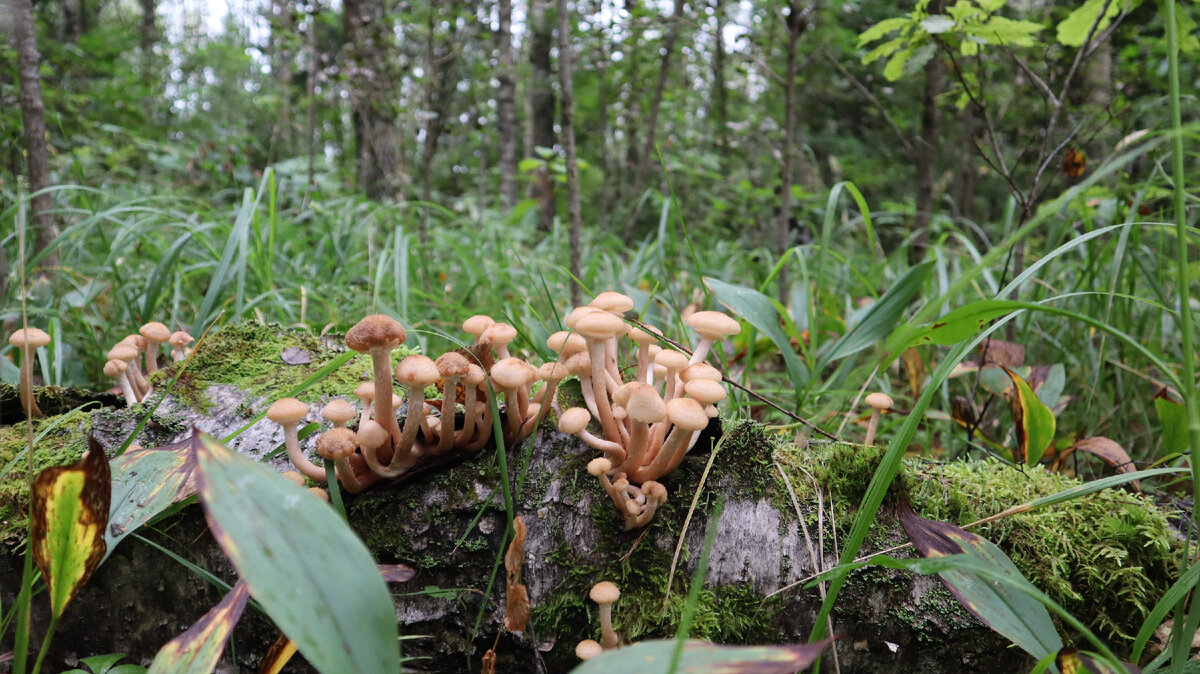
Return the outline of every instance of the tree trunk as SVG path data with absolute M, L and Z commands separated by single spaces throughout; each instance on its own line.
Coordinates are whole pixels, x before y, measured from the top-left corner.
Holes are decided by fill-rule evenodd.
M 975 193 L 978 175 L 978 168 L 976 162 L 976 154 L 972 152 L 960 152 L 959 168 L 955 171 L 954 196 L 958 217 L 969 220 L 973 217 Z M 967 105 L 962 110 L 960 116 L 960 123 L 962 127 L 962 139 L 968 139 L 975 138 L 976 132 L 975 105 Z
M 559 60 L 558 64 L 561 95 L 561 135 L 564 148 L 568 196 L 569 270 L 574 279 L 582 279 L 581 264 L 582 253 L 581 246 L 582 221 L 579 172 L 576 151 L 573 104 L 573 54 L 571 40 L 571 22 L 566 0 L 557 0 Z M 581 306 L 583 302 L 580 284 L 572 281 L 570 294 L 572 306 Z
M 315 125 L 316 109 L 315 82 L 316 82 L 318 57 L 316 35 L 320 4 L 319 0 L 311 0 L 310 11 L 307 24 L 307 60 L 305 134 L 307 146 L 307 177 L 304 202 L 307 206 L 309 196 L 315 185 L 315 167 L 317 146 Z
M 553 25 L 550 20 L 551 0 L 531 0 L 529 21 L 531 78 L 529 130 L 526 152 L 531 153 L 540 148 L 553 148 L 556 142 L 554 127 L 555 105 L 551 67 L 551 51 L 553 44 Z M 539 203 L 538 230 L 545 232 L 551 231 L 557 208 L 555 184 L 546 165 L 533 176 L 529 195 Z
M 943 88 L 945 64 L 939 54 L 935 54 L 924 67 L 925 85 L 923 94 L 920 136 L 914 141 L 917 185 L 913 223 L 908 252 L 908 263 L 915 266 L 924 258 L 930 235 L 929 229 L 935 204 L 935 175 L 940 134 L 940 114 L 938 98 Z
M 156 23 L 156 10 L 157 0 L 140 0 L 142 15 L 140 27 L 139 44 L 144 59 L 152 53 L 153 47 L 158 38 L 158 31 Z
M 293 106 L 292 87 L 292 70 L 294 54 L 292 47 L 292 38 L 296 29 L 290 0 L 273 0 L 271 12 L 270 60 L 275 84 L 281 98 L 278 118 L 273 132 L 272 155 L 276 158 L 288 157 L 292 155 L 294 131 L 291 111 Z
M 804 22 L 798 1 L 789 2 L 784 24 L 787 32 L 786 61 L 784 85 L 784 115 L 781 166 L 780 208 L 775 233 L 776 256 L 784 255 L 790 244 L 795 133 L 795 95 L 797 72 L 797 51 L 799 39 L 804 29 Z M 778 277 L 779 299 L 786 306 L 789 291 L 787 265 L 780 267 Z
M 511 29 L 512 0 L 499 0 L 498 7 L 497 53 L 498 69 L 497 107 L 498 163 L 500 174 L 499 191 L 503 205 L 511 209 L 518 201 L 517 177 L 518 167 L 517 142 L 517 117 L 515 101 L 516 84 Z
M 30 219 L 34 223 L 35 237 L 35 254 L 46 250 L 58 235 L 55 219 L 51 212 L 52 202 L 51 195 L 42 191 L 50 186 L 50 171 L 45 120 L 40 78 L 40 58 L 37 46 L 36 29 L 31 0 L 12 0 L 13 31 L 18 63 L 19 99 L 23 124 L 29 187 L 32 194 Z M 58 252 L 51 252 L 42 259 L 43 268 L 58 267 Z
M 433 167 L 440 140 L 445 128 L 451 99 L 456 82 L 455 71 L 459 50 L 454 46 L 459 40 L 454 36 L 449 36 L 440 50 L 436 32 L 441 2 L 434 2 L 430 4 L 427 26 L 426 59 L 426 72 L 424 86 L 424 108 L 427 113 L 424 127 L 425 137 L 422 151 L 423 169 L 422 199 L 428 203 L 433 201 Z M 428 208 L 422 208 L 418 234 L 421 245 L 425 244 Z
M 659 114 L 670 70 L 670 61 L 678 35 L 684 4 L 684 0 L 675 0 L 671 20 L 663 41 L 661 58 L 656 85 L 653 94 L 646 129 L 646 135 L 642 151 L 635 169 L 634 196 L 641 204 L 641 196 L 646 188 L 651 161 L 658 161 L 658 153 L 655 145 Z M 626 245 L 630 244 L 635 234 L 639 209 L 635 208 L 626 226 L 623 238 Z
M 725 77 L 726 57 L 724 41 L 723 0 L 713 0 L 714 15 L 716 24 L 715 29 L 712 67 L 713 71 L 712 97 L 710 102 L 714 136 L 714 146 L 724 174 L 728 161 L 728 96 Z
M 389 75 L 389 63 L 393 41 L 390 21 L 386 21 L 382 0 L 346 0 L 343 4 L 346 45 L 346 62 L 349 96 L 352 108 L 356 154 L 356 178 L 358 185 L 370 198 L 378 200 L 388 196 L 395 196 L 402 186 L 403 178 L 397 168 L 399 141 L 395 128 L 394 100 L 395 90 Z
M 83 0 L 63 0 L 61 4 L 63 24 L 63 40 L 73 44 L 77 44 L 85 31 L 85 16 L 86 8 Z

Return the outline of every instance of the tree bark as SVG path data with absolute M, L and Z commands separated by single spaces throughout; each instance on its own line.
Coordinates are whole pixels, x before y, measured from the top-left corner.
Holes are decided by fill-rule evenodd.
M 530 109 L 528 141 L 525 152 L 530 153 L 540 148 L 553 148 L 556 142 L 554 126 L 555 106 L 551 68 L 551 51 L 553 44 L 553 26 L 549 15 L 552 5 L 550 0 L 531 0 L 529 17 L 531 81 L 529 100 Z M 557 198 L 555 184 L 547 166 L 542 166 L 534 176 L 530 186 L 530 196 L 539 202 L 538 230 L 545 232 L 551 231 L 557 208 Z
M 156 10 L 157 0 L 140 0 L 142 14 L 139 35 L 140 40 L 139 44 L 144 58 L 152 52 L 154 44 L 158 39 L 158 31 L 156 23 Z
M 712 70 L 713 74 L 712 95 L 710 104 L 713 122 L 714 146 L 723 174 L 728 162 L 728 95 L 725 78 L 726 56 L 724 41 L 723 0 L 713 0 L 715 27 Z
M 294 124 L 291 111 L 293 106 L 292 87 L 292 73 L 294 54 L 292 46 L 292 38 L 296 29 L 290 0 L 273 0 L 271 12 L 270 59 L 273 77 L 281 98 L 278 120 L 275 125 L 273 134 L 272 153 L 274 157 L 281 158 L 291 156 L 293 150 Z
M 63 24 L 63 40 L 73 44 L 77 44 L 85 31 L 85 16 L 86 8 L 83 0 L 63 0 L 61 5 Z
M 316 36 L 317 28 L 317 22 L 320 11 L 320 0 L 311 0 L 310 11 L 307 24 L 307 52 L 305 135 L 307 150 L 307 177 L 304 202 L 307 206 L 309 196 L 315 185 L 315 169 L 317 146 L 315 123 L 316 113 L 316 102 L 315 87 L 317 72 L 317 63 L 318 57 Z
M 403 177 L 397 167 L 400 159 L 399 139 L 395 129 L 394 90 L 389 73 L 389 59 L 393 43 L 390 21 L 386 21 L 382 0 L 346 0 L 343 4 L 346 45 L 346 65 L 353 119 L 356 154 L 356 178 L 358 185 L 370 198 L 378 200 L 388 196 L 396 196 L 402 187 Z
M 517 137 L 517 117 L 515 99 L 516 83 L 511 28 L 512 0 L 499 0 L 498 7 L 497 53 L 498 71 L 497 105 L 498 165 L 500 173 L 499 191 L 503 206 L 510 208 L 515 206 L 518 200 L 517 174 L 518 170 Z
M 788 15 L 783 19 L 787 35 L 785 77 L 784 82 L 784 114 L 781 168 L 780 209 L 775 231 L 775 246 L 777 256 L 783 256 L 790 245 L 790 227 L 791 223 L 795 133 L 795 107 L 798 41 L 805 28 L 805 22 L 799 3 L 794 0 L 788 4 Z M 778 283 L 780 301 L 786 305 L 789 291 L 787 265 L 780 267 Z
M 642 151 L 635 169 L 634 196 L 641 204 L 641 195 L 645 191 L 651 162 L 659 159 L 655 143 L 660 110 L 670 72 L 671 57 L 677 40 L 684 7 L 684 0 L 675 0 L 670 23 L 663 41 L 661 58 L 656 85 L 652 97 L 646 128 L 646 135 Z M 636 232 L 637 218 L 640 209 L 635 208 L 626 226 L 623 238 L 626 245 L 630 244 Z
M 29 186 L 31 194 L 31 217 L 35 232 L 35 254 L 39 254 L 49 248 L 58 234 L 56 222 L 51 212 L 52 202 L 51 195 L 43 191 L 50 186 L 50 170 L 45 119 L 40 77 L 40 58 L 37 46 L 36 29 L 31 0 L 12 0 L 13 31 L 18 63 L 19 97 L 23 125 Z M 58 253 L 51 250 L 42 260 L 42 267 L 52 268 L 58 266 Z
M 912 233 L 908 250 L 908 263 L 915 266 L 924 258 L 930 236 L 929 229 L 935 204 L 935 176 L 940 135 L 940 112 L 938 98 L 942 91 L 944 79 L 944 64 L 938 53 L 924 67 L 925 83 L 922 104 L 921 127 L 920 136 L 914 141 L 917 185 Z
M 561 135 L 564 147 L 568 196 L 569 270 L 574 279 L 582 279 L 581 264 L 582 253 L 581 246 L 582 220 L 580 190 L 580 181 L 575 139 L 573 101 L 573 54 L 571 40 L 571 22 L 566 0 L 557 0 L 559 60 L 558 64 L 561 95 Z M 580 284 L 572 281 L 570 293 L 572 306 L 580 306 L 584 304 Z

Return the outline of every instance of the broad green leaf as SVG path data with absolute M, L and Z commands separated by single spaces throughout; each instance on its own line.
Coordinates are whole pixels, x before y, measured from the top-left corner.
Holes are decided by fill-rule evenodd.
M 1056 34 L 1057 41 L 1065 46 L 1078 47 L 1082 46 L 1102 9 L 1107 8 L 1104 16 L 1096 27 L 1097 33 L 1104 30 L 1112 20 L 1125 7 L 1133 8 L 1140 4 L 1140 0 L 1131 0 L 1127 3 L 1123 2 L 1103 0 L 1088 0 L 1070 13 L 1065 19 L 1058 24 Z
M 866 53 L 862 58 L 862 63 L 866 65 L 886 56 L 890 56 L 903 46 L 908 43 L 908 37 L 897 37 L 881 44 Z
M 933 262 L 928 262 L 912 267 L 899 279 L 888 290 L 846 334 L 841 337 L 821 360 L 817 370 L 821 370 L 826 364 L 846 357 L 883 341 L 901 321 L 905 309 L 919 292 L 933 268 Z
M 398 633 L 390 594 L 367 549 L 331 507 L 269 468 L 228 450 L 206 434 L 192 439 L 197 490 L 212 534 L 248 586 L 249 592 L 314 667 L 325 674 L 383 673 L 399 673 Z
M 1183 405 L 1169 398 L 1164 389 L 1154 398 L 1154 404 L 1162 431 L 1162 450 L 1161 455 L 1180 454 L 1186 454 L 1189 450 L 1189 444 L 1186 409 Z
M 951 569 L 938 572 L 939 576 L 962 605 L 982 622 L 1037 659 L 1060 650 L 1063 644 L 1045 606 L 1027 594 L 1010 589 L 964 570 Z M 932 558 L 963 554 L 972 562 L 992 567 L 998 574 L 1009 577 L 1014 583 L 1029 585 L 1027 581 L 1002 551 L 989 541 L 948 523 L 925 519 L 915 513 L 906 499 L 901 498 L 897 507 L 900 524 L 923 557 Z
M 1036 465 L 1053 439 L 1056 431 L 1056 420 L 1052 411 L 1036 395 L 1025 380 L 1008 368 L 1004 368 L 1015 386 L 1015 394 L 1011 400 L 1011 408 L 1015 426 L 1017 446 L 1013 459 L 1028 465 Z
M 704 282 L 713 293 L 717 301 L 724 305 L 770 339 L 780 351 L 790 378 L 797 391 L 807 384 L 809 377 L 809 372 L 796 354 L 787 336 L 780 326 L 780 316 L 771 300 L 754 289 L 734 285 L 708 277 L 704 277 Z
M 723 646 L 697 641 L 687 642 L 676 671 L 682 673 L 697 674 L 790 674 L 809 667 L 832 640 L 827 639 L 813 644 L 774 646 Z M 665 674 L 676 645 L 676 640 L 655 640 L 641 642 L 604 653 L 597 657 L 587 661 L 572 670 L 573 674 Z
M 189 461 L 190 439 L 166 446 L 129 451 L 113 459 L 110 463 L 112 475 L 112 499 L 108 525 L 104 532 L 108 556 L 123 538 L 171 506 L 195 494 L 193 475 L 194 463 Z
M 183 633 L 166 644 L 159 650 L 149 670 L 149 674 L 210 674 L 217 664 L 232 631 L 244 611 L 249 595 L 248 588 L 244 580 L 239 580 L 231 591 L 215 606 Z
M 891 32 L 897 30 L 904 28 L 913 22 L 909 17 L 893 17 L 879 22 L 867 29 L 858 36 L 858 47 L 861 48 L 873 41 L 881 38 Z
M 915 326 L 907 325 L 898 327 L 888 339 L 885 347 L 888 353 L 897 354 L 909 347 L 930 344 L 948 345 L 959 342 L 979 333 L 993 320 L 1018 309 L 1023 308 L 1022 304 L 1006 300 L 983 300 L 970 303 L 952 311 L 926 326 Z
M 883 73 L 885 77 L 888 81 L 897 81 L 904 73 L 905 64 L 913 54 L 912 46 L 899 51 L 892 55 L 885 67 Z
M 939 34 L 944 33 L 952 29 L 955 25 L 955 21 L 948 16 L 940 14 L 936 14 L 927 17 L 921 20 L 920 24 L 925 31 L 931 34 Z
M 40 472 L 34 482 L 31 508 L 33 556 L 47 584 L 51 611 L 54 616 L 61 616 L 66 606 L 90 577 L 104 556 L 106 547 L 104 537 L 111 495 L 109 462 L 99 443 L 89 436 L 89 449 L 79 461 L 68 466 L 54 467 Z
M 968 35 L 974 35 L 984 39 L 989 43 L 1010 46 L 1032 46 L 1035 42 L 1032 36 L 1044 27 L 1036 22 L 1013 20 L 997 16 L 993 16 L 986 23 L 978 24 L 968 24 L 964 29 L 964 33 Z

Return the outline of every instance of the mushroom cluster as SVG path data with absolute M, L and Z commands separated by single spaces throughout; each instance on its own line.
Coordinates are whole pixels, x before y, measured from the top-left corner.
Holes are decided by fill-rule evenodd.
M 354 391 L 362 403 L 361 414 L 344 400 L 336 400 L 324 406 L 323 414 L 334 426 L 319 437 L 315 446 L 322 457 L 334 462 L 337 479 L 349 493 L 358 493 L 377 480 L 397 478 L 430 457 L 479 452 L 493 436 L 493 410 L 503 405 L 500 426 L 505 445 L 515 445 L 530 435 L 549 409 L 540 402 L 550 395 L 566 370 L 547 366 L 539 370 L 510 354 L 507 346 L 518 336 L 515 328 L 482 315 L 470 317 L 462 327 L 475 337 L 471 348 L 444 353 L 435 360 L 423 355 L 409 355 L 392 368 L 390 353 L 406 340 L 407 333 L 400 323 L 384 314 L 367 316 L 345 334 L 347 347 L 371 356 L 373 377 Z M 325 470 L 311 462 L 298 447 L 297 427 L 309 411 L 302 402 L 287 397 L 273 404 L 267 417 L 283 426 L 290 459 L 302 474 L 318 482 L 326 481 Z M 535 399 L 531 388 L 540 379 L 548 379 Z M 426 389 L 432 387 L 439 391 L 440 399 L 426 400 Z M 396 394 L 393 382 L 399 382 L 407 391 L 404 399 Z M 346 426 L 357 417 L 356 431 Z M 397 415 L 404 406 L 403 425 Z M 496 395 L 495 407 L 489 401 L 492 394 Z
M 569 330 L 553 334 L 547 342 L 567 371 L 578 377 L 586 406 L 564 410 L 559 416 L 559 431 L 577 436 L 604 455 L 589 462 L 587 471 L 598 478 L 623 517 L 626 530 L 646 525 L 667 496 L 666 488 L 656 480 L 674 470 L 694 445 L 701 432 L 717 414 L 716 404 L 726 397 L 720 372 L 704 361 L 715 341 L 740 332 L 740 323 L 722 312 L 698 311 L 686 319 L 700 338 L 690 358 L 677 350 L 660 347 L 658 329 L 632 327 L 623 320 L 623 314 L 633 308 L 632 298 L 613 292 L 603 292 L 588 305 L 574 309 L 563 321 Z M 625 382 L 618 359 L 621 337 L 628 337 L 636 346 L 636 365 L 632 380 Z M 600 427 L 599 437 L 587 429 L 594 423 Z
M 128 335 L 108 351 L 104 370 L 105 375 L 115 379 L 125 398 L 127 406 L 144 400 L 151 391 L 151 387 L 147 380 L 148 375 L 158 371 L 159 346 L 165 344 L 172 346 L 172 359 L 177 362 L 185 359 L 190 351 L 187 347 L 194 339 L 185 331 L 172 332 L 161 322 L 153 321 L 140 326 L 138 334 Z M 144 359 L 146 375 L 144 375 L 140 364 Z

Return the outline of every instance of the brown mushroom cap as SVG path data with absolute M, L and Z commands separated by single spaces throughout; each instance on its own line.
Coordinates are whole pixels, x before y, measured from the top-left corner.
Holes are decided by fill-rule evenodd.
M 602 474 L 606 473 L 612 469 L 612 464 L 609 459 L 601 457 L 594 459 L 588 463 L 587 468 L 588 473 L 594 476 L 598 476 Z
M 484 315 L 474 315 L 467 319 L 461 324 L 464 331 L 474 335 L 478 338 L 488 327 L 492 326 L 495 322 L 490 316 Z
M 567 409 L 563 412 L 559 419 L 558 428 L 561 432 L 572 435 L 576 434 L 586 428 L 591 419 L 591 414 L 587 409 L 579 407 L 575 407 Z
M 382 314 L 373 314 L 365 317 L 361 320 L 346 333 L 345 342 L 347 347 L 364 354 L 374 347 L 382 347 L 388 349 L 394 349 L 405 341 L 407 335 L 403 326 L 397 321 L 389 316 Z
M 305 482 L 305 477 L 296 471 L 287 471 L 282 473 L 282 476 L 300 486 L 304 486 Z
M 641 487 L 642 491 L 648 499 L 657 499 L 660 503 L 665 501 L 667 496 L 667 491 L 664 485 L 656 481 L 645 481 Z
M 531 382 L 536 373 L 530 365 L 521 359 L 510 357 L 501 360 L 494 364 L 490 373 L 493 381 L 500 387 L 504 389 L 513 389 L 522 387 Z
M 568 356 L 586 350 L 586 341 L 578 333 L 566 331 L 560 331 L 552 334 L 547 340 L 547 346 L 553 351 Z
M 125 361 L 114 359 L 109 359 L 105 364 L 103 371 L 106 376 L 113 377 L 117 377 L 126 372 L 128 366 Z
M 667 415 L 667 406 L 659 395 L 657 390 L 652 386 L 639 382 L 633 382 L 628 386 L 629 394 L 628 399 L 624 406 L 630 418 L 641 423 L 653 423 L 663 420 Z
M 667 412 L 671 423 L 680 428 L 690 431 L 702 430 L 708 426 L 709 418 L 702 406 L 698 401 L 692 398 L 676 398 L 666 402 Z
M 294 423 L 305 417 L 308 412 L 308 408 L 306 404 L 294 398 L 283 398 L 274 402 L 269 408 L 267 412 L 267 417 L 272 421 L 279 424 Z
M 585 661 L 596 657 L 603 653 L 603 648 L 597 641 L 590 639 L 585 639 L 577 644 L 575 651 L 576 656 L 580 659 Z
M 665 366 L 669 369 L 680 371 L 688 366 L 689 358 L 681 352 L 671 349 L 664 349 L 655 355 L 654 360 L 656 364 Z
M 607 581 L 602 581 L 595 584 L 591 589 L 589 593 L 591 600 L 601 605 L 611 604 L 618 600 L 621 594 L 619 589 L 614 583 Z
M 569 330 L 574 329 L 579 321 L 582 317 L 592 313 L 601 311 L 603 310 L 590 306 L 576 307 L 564 317 L 563 322 L 564 326 Z
M 713 311 L 697 311 L 687 318 L 688 324 L 702 336 L 719 338 L 740 333 L 741 327 L 737 320 L 721 312 Z
M 363 448 L 372 450 L 377 449 L 390 437 L 387 430 L 382 427 L 379 423 L 372 419 L 361 422 L 357 435 L 358 441 Z
M 616 314 L 621 314 L 632 309 L 634 305 L 632 298 L 623 294 L 613 291 L 605 291 L 597 295 L 588 305 L 609 312 Z
M 162 322 L 153 321 L 142 325 L 139 329 L 139 334 L 149 342 L 157 344 L 167 342 L 170 338 L 172 333 Z
M 375 394 L 374 381 L 366 381 L 358 385 L 353 394 L 361 400 L 365 404 L 363 405 L 369 404 L 373 401 Z
M 486 378 L 486 372 L 478 365 L 474 363 L 469 363 L 468 371 L 463 378 L 464 385 L 469 385 L 478 386 L 484 382 Z
M 461 377 L 468 373 L 470 362 L 461 354 L 455 351 L 451 351 L 441 355 L 434 361 L 442 378 Z
M 108 351 L 107 356 L 108 360 L 118 360 L 127 362 L 137 358 L 138 353 L 135 347 L 125 343 L 120 343 Z
M 613 314 L 603 311 L 594 311 L 578 319 L 574 328 L 585 337 L 596 339 L 605 339 L 621 333 L 626 329 L 626 325 L 622 319 Z
M 632 340 L 640 345 L 644 345 L 657 344 L 658 337 L 662 336 L 662 331 L 653 326 L 645 325 L 645 329 L 640 328 L 635 326 L 630 329 L 628 336 Z
M 47 333 L 35 327 L 19 329 L 10 335 L 9 340 L 10 344 L 19 348 L 39 348 L 45 346 L 50 343 L 51 339 Z
M 324 432 L 316 439 L 316 452 L 323 458 L 333 460 L 347 459 L 354 453 L 358 443 L 355 433 L 348 428 L 334 428 Z
M 498 350 L 508 345 L 517 337 L 517 329 L 508 323 L 494 323 L 485 330 L 481 336 L 482 340 L 489 343 Z
M 322 416 L 326 419 L 336 424 L 340 423 L 343 424 L 354 418 L 357 414 L 356 410 L 346 401 L 341 399 L 336 399 L 331 401 L 322 408 Z
M 436 383 L 440 377 L 437 367 L 433 360 L 424 355 L 416 354 L 405 358 L 398 363 L 395 370 L 396 379 L 410 387 L 415 386 L 422 388 Z
M 168 341 L 174 348 L 183 348 L 194 341 L 194 338 L 188 333 L 184 331 L 177 331 L 170 334 Z
M 695 399 L 703 405 L 709 405 L 719 402 L 727 397 L 727 393 L 723 385 L 718 382 L 707 379 L 695 379 L 685 384 L 684 390 L 687 395 Z
M 883 393 L 877 392 L 866 396 L 864 400 L 866 404 L 876 410 L 883 411 L 891 409 L 893 401 L 889 396 Z
M 706 363 L 701 362 L 689 366 L 680 372 L 680 378 L 686 383 L 698 379 L 707 379 L 718 382 L 722 382 L 722 377 L 721 372 L 714 367 Z
M 536 370 L 538 379 L 546 381 L 558 381 L 569 375 L 569 372 L 563 364 L 552 361 L 544 364 Z

